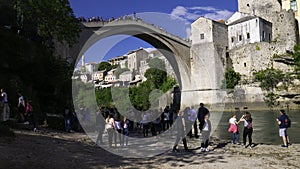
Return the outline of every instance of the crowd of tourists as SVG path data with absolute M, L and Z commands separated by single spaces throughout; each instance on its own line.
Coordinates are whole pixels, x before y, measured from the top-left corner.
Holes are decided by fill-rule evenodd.
M 27 124 L 31 124 L 33 128 L 33 132 L 37 130 L 36 120 L 36 116 L 33 109 L 32 105 L 32 101 L 30 99 L 26 100 L 25 100 L 23 95 L 19 92 L 18 93 L 18 100 L 17 109 L 18 113 L 17 114 L 19 118 L 18 121 L 21 123 Z M 1 112 L 1 121 L 8 121 L 10 118 L 10 108 L 8 100 L 8 96 L 5 90 L 6 89 L 1 89 L 1 102 L 0 106 L 2 111 Z
M 103 17 L 97 16 L 90 17 L 86 19 L 86 18 L 82 16 L 82 17 L 77 18 L 79 22 L 111 22 L 117 20 L 141 20 L 141 19 L 139 16 L 138 18 L 135 12 L 131 15 L 128 15 L 128 14 L 124 16 L 116 17 L 118 18 L 112 17 L 107 19 L 103 19 Z
M 173 151 L 178 151 L 177 146 L 181 140 L 186 151 L 189 151 L 186 137 L 200 139 L 201 146 L 201 151 L 208 151 L 209 141 L 212 125 L 209 119 L 210 117 L 210 112 L 201 102 L 198 111 L 196 111 L 194 106 L 187 107 L 183 110 L 175 110 L 167 106 L 163 109 L 157 110 L 150 110 L 143 112 L 138 111 L 134 109 L 130 109 L 126 112 L 121 114 L 116 108 L 106 108 L 102 107 L 93 115 L 87 107 L 83 107 L 76 113 L 67 107 L 64 112 L 65 131 L 70 132 L 76 128 L 80 131 L 80 123 L 95 124 L 98 133 L 96 143 L 99 145 L 103 145 L 106 141 L 102 140 L 105 132 L 108 136 L 108 147 L 119 147 L 128 146 L 130 133 L 142 133 L 141 137 L 156 136 L 168 130 L 175 124 L 176 130 L 176 140 L 173 147 Z M 254 123 L 250 112 L 246 112 L 239 119 L 234 112 L 228 122 L 229 124 L 228 132 L 231 132 L 232 141 L 231 139 L 232 144 L 240 144 L 239 137 L 239 124 L 243 122 L 243 130 L 242 145 L 246 148 L 253 148 L 252 137 Z M 24 97 L 19 91 L 18 96 L 17 113 L 19 122 L 33 126 L 32 127 L 33 131 L 37 131 L 36 116 L 30 99 L 26 100 Z M 282 139 L 283 142 L 282 147 L 287 148 L 291 144 L 287 132 L 288 129 L 291 125 L 291 120 L 284 110 L 280 110 L 280 116 L 275 119 L 279 127 L 279 135 Z M 10 119 L 10 109 L 8 97 L 5 89 L 1 89 L 1 105 L 0 103 L 1 112 L 0 121 L 6 121 Z

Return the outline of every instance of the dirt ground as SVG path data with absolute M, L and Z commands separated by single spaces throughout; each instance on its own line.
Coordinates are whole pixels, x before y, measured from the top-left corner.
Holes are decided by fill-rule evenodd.
M 191 152 L 186 152 L 182 150 L 182 145 L 179 146 L 180 151 L 176 152 L 168 151 L 163 154 L 153 157 L 140 159 L 123 157 L 112 154 L 101 148 L 96 146 L 85 133 L 68 133 L 44 129 L 37 132 L 22 130 L 15 130 L 16 135 L 15 139 L 0 138 L 0 169 L 90 169 L 127 168 L 159 168 L 163 169 L 168 168 L 177 168 L 196 169 L 201 168 L 232 169 L 236 168 L 241 169 L 258 169 L 262 168 L 275 169 L 289 168 L 293 169 L 300 168 L 300 145 L 294 144 L 287 148 L 281 148 L 280 145 L 255 145 L 253 149 L 244 148 L 240 145 L 233 145 L 225 141 L 214 139 L 209 152 L 201 152 L 199 148 L 199 140 L 188 138 L 188 142 Z

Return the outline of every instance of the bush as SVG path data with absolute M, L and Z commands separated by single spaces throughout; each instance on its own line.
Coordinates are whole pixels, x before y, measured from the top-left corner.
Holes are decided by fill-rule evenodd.
M 222 84 L 223 88 L 232 89 L 238 84 L 241 79 L 241 77 L 240 73 L 236 72 L 232 69 L 231 68 L 227 68 L 225 72 L 225 78 L 222 82 Z

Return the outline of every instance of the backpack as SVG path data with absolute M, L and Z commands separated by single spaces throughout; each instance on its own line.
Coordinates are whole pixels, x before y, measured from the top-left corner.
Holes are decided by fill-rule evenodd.
M 290 128 L 291 126 L 291 121 L 289 117 L 287 115 L 284 122 L 285 124 L 286 129 L 287 128 Z

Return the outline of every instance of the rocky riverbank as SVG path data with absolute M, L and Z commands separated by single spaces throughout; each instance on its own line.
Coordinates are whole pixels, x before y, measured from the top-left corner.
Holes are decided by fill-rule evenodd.
M 202 168 L 258 168 L 300 168 L 299 160 L 300 158 L 300 145 L 294 144 L 287 148 L 282 148 L 278 145 L 256 145 L 252 149 L 248 148 L 244 148 L 240 145 L 233 145 L 229 142 L 216 139 L 212 140 L 209 152 L 201 152 L 199 148 L 199 139 L 188 139 L 188 145 L 191 150 L 190 152 L 181 151 L 177 152 L 168 151 L 161 155 L 149 158 L 140 159 L 121 157 L 110 153 L 97 146 L 90 140 L 88 136 L 83 133 L 67 133 L 56 131 L 43 129 L 36 132 L 21 130 L 15 130 L 16 135 L 15 139 L 0 138 L 0 169 L 29 169 L 33 168 L 56 169 L 68 169 L 70 168 L 79 169 L 116 168 L 187 168 L 191 169 Z M 180 151 L 183 146 L 179 146 Z

